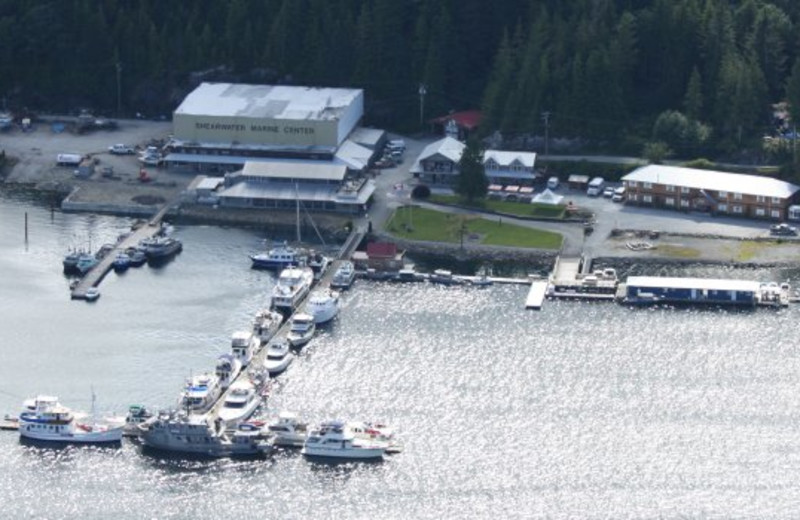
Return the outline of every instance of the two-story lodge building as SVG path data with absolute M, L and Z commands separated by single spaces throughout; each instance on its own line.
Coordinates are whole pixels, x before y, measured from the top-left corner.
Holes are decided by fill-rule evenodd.
M 787 219 L 789 206 L 796 201 L 800 187 L 790 183 L 769 177 L 659 165 L 649 165 L 636 169 L 622 178 L 626 191 L 626 203 L 687 211 L 704 211 L 724 215 L 780 220 Z

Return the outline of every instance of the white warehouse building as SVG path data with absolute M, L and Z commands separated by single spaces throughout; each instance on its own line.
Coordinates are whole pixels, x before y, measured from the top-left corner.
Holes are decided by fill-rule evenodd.
M 363 118 L 364 93 L 362 89 L 325 88 L 218 83 L 202 83 L 184 99 L 173 115 L 173 137 L 168 144 L 164 161 L 169 168 L 193 171 L 229 171 L 240 169 L 246 161 L 270 158 L 324 160 L 335 160 L 337 152 Z

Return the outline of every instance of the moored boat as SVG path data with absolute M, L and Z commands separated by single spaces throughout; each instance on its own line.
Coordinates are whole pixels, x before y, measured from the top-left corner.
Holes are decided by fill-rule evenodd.
M 330 258 L 323 254 L 318 252 L 312 252 L 307 259 L 307 266 L 311 268 L 314 274 L 314 279 L 319 280 L 329 267 L 331 262 Z
M 242 367 L 247 367 L 255 354 L 259 349 L 261 345 L 261 341 L 253 333 L 246 331 L 238 331 L 233 333 L 231 340 L 231 347 L 232 353 L 241 363 Z
M 306 254 L 303 250 L 289 246 L 287 242 L 283 242 L 276 242 L 267 252 L 250 255 L 253 268 L 262 269 L 280 270 L 290 266 L 296 266 L 306 261 Z
M 101 295 L 99 289 L 95 286 L 94 286 L 87 289 L 84 295 L 84 299 L 89 302 L 93 302 L 99 299 L 100 295 Z
M 289 344 L 294 348 L 299 348 L 305 345 L 312 339 L 316 329 L 314 316 L 306 313 L 297 313 L 292 317 L 289 331 L 286 337 Z
M 221 392 L 219 378 L 214 374 L 201 374 L 203 375 L 194 376 L 187 380 L 186 384 L 179 400 L 179 404 L 182 409 L 198 413 L 202 413 L 208 410 L 218 398 Z
M 299 419 L 296 413 L 290 412 L 281 412 L 277 418 L 269 423 L 267 427 L 273 445 L 280 447 L 292 447 L 299 448 L 303 446 L 308 433 L 308 427 L 307 423 Z
M 460 279 L 454 278 L 453 274 L 451 271 L 444 269 L 436 269 L 429 277 L 429 281 L 433 283 L 445 285 L 455 285 L 463 283 Z
M 235 381 L 241 371 L 242 367 L 241 361 L 237 357 L 232 354 L 223 354 L 218 357 L 215 372 L 216 375 L 219 379 L 221 389 L 226 389 Z
M 267 348 L 266 356 L 263 363 L 265 368 L 271 376 L 275 376 L 286 370 L 293 360 L 294 356 L 291 351 L 288 341 L 277 341 L 270 344 Z
M 343 261 L 339 266 L 333 276 L 330 285 L 332 288 L 343 289 L 347 289 L 351 286 L 355 279 L 356 273 L 354 264 L 350 261 Z
M 316 324 L 323 324 L 332 320 L 339 313 L 340 294 L 336 291 L 329 289 L 319 289 L 312 292 L 306 306 L 307 311 L 313 316 L 313 319 Z
M 348 460 L 381 460 L 386 452 L 386 444 L 356 436 L 349 424 L 341 421 L 329 421 L 321 424 L 319 428 L 312 430 L 308 435 L 304 443 L 301 453 L 307 457 L 316 458 Z
M 261 344 L 263 344 L 270 340 L 279 329 L 283 322 L 284 316 L 278 312 L 267 309 L 263 309 L 256 313 L 252 329 L 252 334 L 259 339 Z
M 182 242 L 176 238 L 168 237 L 156 237 L 146 243 L 145 250 L 145 254 L 148 262 L 156 262 L 168 259 L 182 251 Z
M 120 251 L 115 258 L 112 264 L 112 266 L 115 272 L 120 273 L 125 271 L 129 268 L 131 264 L 131 260 L 130 256 L 126 253 Z
M 97 422 L 88 423 L 78 422 L 72 410 L 60 404 L 56 397 L 48 396 L 37 396 L 34 401 L 32 411 L 28 405 L 19 417 L 19 431 L 21 439 L 66 444 L 120 444 L 123 430 L 122 426 L 114 426 Z
M 173 411 L 160 414 L 142 434 L 141 438 L 146 447 L 175 454 L 186 454 L 216 458 L 223 457 L 261 457 L 271 452 L 273 448 L 270 442 L 266 440 L 259 429 L 242 427 L 232 431 L 226 431 L 224 422 L 220 420 L 210 424 L 206 415 L 196 415 Z
M 148 422 L 154 418 L 154 414 L 148 409 L 142 405 L 135 404 L 130 406 L 127 415 L 126 414 L 123 430 L 123 436 L 130 437 L 138 437 L 147 426 Z
M 253 414 L 260 405 L 262 401 L 253 384 L 248 381 L 238 381 L 231 386 L 226 395 L 218 415 L 221 420 L 230 425 L 238 423 L 247 419 Z
M 272 307 L 280 311 L 291 313 L 305 296 L 309 291 L 314 280 L 312 270 L 307 267 L 290 267 L 283 270 L 280 275 L 276 284 L 273 288 L 271 300 Z

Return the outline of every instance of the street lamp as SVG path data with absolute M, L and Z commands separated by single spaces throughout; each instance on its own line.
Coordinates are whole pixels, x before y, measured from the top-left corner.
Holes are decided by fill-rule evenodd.
M 424 124 L 424 98 L 427 93 L 427 90 L 424 84 L 420 83 L 418 91 L 420 98 L 420 127 L 422 128 Z

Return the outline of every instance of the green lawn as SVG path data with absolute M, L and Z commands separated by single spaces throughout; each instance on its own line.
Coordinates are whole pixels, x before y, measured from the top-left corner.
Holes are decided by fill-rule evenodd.
M 499 217 L 489 219 L 450 214 L 412 206 L 396 209 L 386 224 L 386 230 L 400 237 L 412 240 L 435 241 L 457 243 L 461 241 L 461 234 L 462 223 L 465 227 L 464 243 L 544 249 L 560 249 L 563 238 L 561 234 L 503 223 Z
M 565 209 L 565 205 L 553 205 L 505 201 L 486 199 L 477 200 L 469 202 L 457 195 L 446 195 L 432 194 L 429 198 L 430 202 L 435 202 L 466 207 L 492 211 L 521 216 L 527 216 L 559 219 L 564 217 Z

